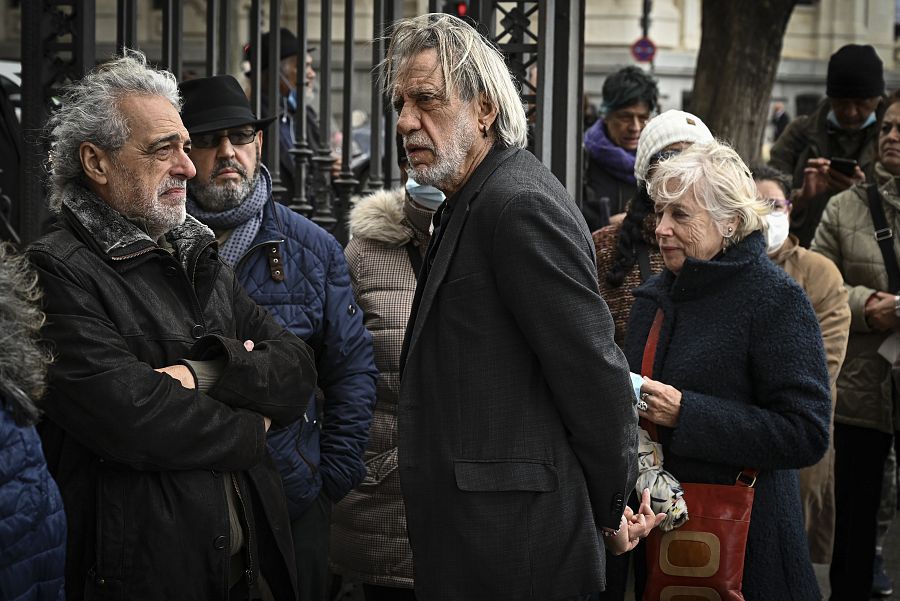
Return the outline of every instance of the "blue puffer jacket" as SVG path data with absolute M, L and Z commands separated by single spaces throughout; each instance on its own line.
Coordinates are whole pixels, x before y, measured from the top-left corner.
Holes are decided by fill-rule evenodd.
M 366 472 L 362 458 L 368 439 L 368 433 L 375 400 L 376 371 L 371 337 L 363 325 L 362 313 L 354 298 L 342 247 L 332 236 L 307 219 L 270 199 L 264 209 L 263 222 L 251 248 L 238 262 L 235 269 L 239 279 L 253 300 L 268 310 L 278 322 L 310 345 L 315 353 L 319 393 L 312 399 L 303 419 L 279 431 L 270 433 L 268 447 L 282 476 L 292 521 L 296 519 L 316 498 L 322 488 L 332 502 L 338 501 L 362 480 Z
M 61 496 L 56 485 L 48 471 L 38 435 L 33 426 L 21 427 L 15 423 L 4 402 L 0 398 L 0 599 L 8 601 L 42 601 L 64 599 L 64 573 L 66 534 L 66 523 Z

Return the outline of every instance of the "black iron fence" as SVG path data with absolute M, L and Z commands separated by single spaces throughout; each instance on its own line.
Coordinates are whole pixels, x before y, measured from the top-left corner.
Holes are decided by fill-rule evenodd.
M 257 114 L 279 114 L 282 108 L 278 77 L 259 78 L 261 54 L 281 56 L 280 26 L 295 30 L 299 45 L 298 69 L 302 68 L 311 39 L 317 47 L 319 68 L 318 139 L 325 142 L 314 150 L 306 116 L 308 102 L 301 70 L 298 76 L 290 174 L 282 173 L 277 119 L 265 134 L 264 163 L 269 167 L 278 199 L 332 232 L 342 242 L 346 242 L 346 216 L 353 195 L 391 185 L 397 178 L 395 135 L 396 117 L 378 89 L 374 67 L 383 59 L 385 31 L 389 24 L 409 14 L 404 0 L 347 0 L 314 2 L 322 29 L 309 32 L 311 1 L 295 0 L 296 23 L 284 22 L 284 2 L 278 0 L 241 2 L 241 9 L 228 0 L 206 0 L 205 51 L 186 56 L 184 32 L 185 4 L 182 0 L 153 0 L 153 10 L 162 11 L 162 35 L 146 53 L 182 80 L 185 62 L 204 64 L 198 73 L 208 76 L 236 71 L 231 52 L 235 43 L 261 48 L 264 30 L 269 32 L 266 50 L 250 53 L 250 99 Z M 501 49 L 520 84 L 531 122 L 533 150 L 579 200 L 581 176 L 581 115 L 584 7 L 580 0 L 540 0 L 528 1 L 472 0 L 460 2 L 428 1 L 428 10 L 462 11 Z M 47 150 L 42 130 L 52 107 L 55 90 L 69 80 L 77 79 L 107 55 L 99 53 L 95 34 L 97 0 L 37 0 L 21 3 L 22 121 L 23 140 L 18 197 L 11 200 L 10 231 L 25 243 L 38 237 L 46 217 L 44 184 Z M 116 47 L 144 49 L 144 41 L 138 38 L 138 0 L 116 0 Z M 369 101 L 368 147 L 362 157 L 353 151 L 353 107 L 362 97 Z M 237 11 L 248 10 L 246 39 L 235 40 L 232 22 Z M 332 145 L 332 115 L 340 115 L 340 170 L 335 172 L 336 155 Z M 339 44 L 332 34 L 335 7 L 342 8 L 343 37 Z M 289 198 L 280 184 L 287 174 L 295 182 Z M 371 30 L 359 29 L 360 13 L 371 17 Z M 340 46 L 340 60 L 334 54 Z

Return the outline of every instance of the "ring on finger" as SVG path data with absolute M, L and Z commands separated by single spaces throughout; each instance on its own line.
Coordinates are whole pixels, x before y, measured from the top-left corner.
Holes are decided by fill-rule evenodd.
M 642 399 L 637 401 L 637 407 L 639 411 L 645 411 L 648 409 L 648 405 L 646 401 Z

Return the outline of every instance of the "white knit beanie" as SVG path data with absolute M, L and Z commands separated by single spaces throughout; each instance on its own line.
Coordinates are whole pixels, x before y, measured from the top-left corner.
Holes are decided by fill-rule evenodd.
M 651 158 L 670 145 L 678 142 L 705 143 L 714 141 L 714 137 L 704 123 L 693 114 L 674 109 L 670 109 L 651 119 L 641 133 L 636 153 L 634 174 L 638 181 L 645 181 Z

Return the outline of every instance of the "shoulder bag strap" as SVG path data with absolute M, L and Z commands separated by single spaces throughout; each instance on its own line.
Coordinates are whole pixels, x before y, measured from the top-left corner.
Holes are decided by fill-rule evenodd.
M 414 274 L 418 282 L 420 272 L 422 268 L 422 257 L 417 247 L 411 239 L 405 246 L 406 251 Z
M 872 184 L 867 190 L 868 202 L 875 230 L 875 237 L 881 251 L 888 277 L 890 292 L 897 293 L 900 289 L 900 271 L 893 245 L 894 236 L 891 228 L 888 226 L 880 195 L 877 189 L 877 184 Z
M 648 244 L 641 240 L 636 246 L 638 266 L 639 264 L 640 278 L 641 282 L 644 282 L 652 276 Z
M 661 308 L 658 308 L 651 326 L 645 346 L 641 366 L 641 375 L 652 378 L 653 376 L 653 369 L 661 328 L 664 318 L 664 314 Z M 640 426 L 647 431 L 653 441 L 658 443 L 656 424 L 644 418 L 640 418 Z

